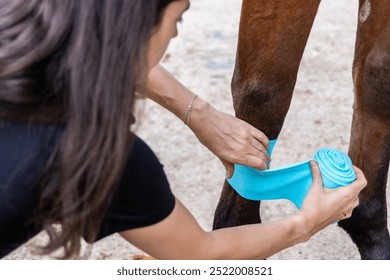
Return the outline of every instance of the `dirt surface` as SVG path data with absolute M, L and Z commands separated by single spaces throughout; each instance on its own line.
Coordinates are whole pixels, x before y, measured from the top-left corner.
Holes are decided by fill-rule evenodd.
M 275 167 L 305 160 L 311 157 L 319 147 L 329 147 L 347 151 L 348 147 L 353 99 L 353 91 L 351 71 L 356 25 L 358 1 L 339 0 L 337 1 L 323 1 L 305 52 L 300 71 L 291 108 L 273 155 L 273 166 Z M 230 91 L 230 82 L 234 65 L 241 0 L 197 0 L 192 2 L 191 10 L 185 15 L 183 24 L 180 28 L 180 36 L 172 42 L 163 64 L 188 87 L 222 111 L 233 113 Z M 163 163 L 174 193 L 185 204 L 202 226 L 207 230 L 211 229 L 214 211 L 219 198 L 225 171 L 218 159 L 199 143 L 190 130 L 179 120 L 170 113 L 149 101 L 142 101 L 140 107 L 138 134 L 152 147 Z M 283 251 L 271 257 L 271 259 L 358 259 L 359 255 L 355 246 L 344 232 L 335 225 L 331 225 L 308 242 Z M 127 243 L 116 234 L 96 243 L 91 249 L 88 259 L 130 259 L 141 251 Z M 264 222 L 285 218 L 297 212 L 291 203 L 286 201 L 270 201 L 262 203 L 261 211 Z M 7 259 L 33 259 L 52 258 L 53 256 L 36 256 L 31 253 L 32 244 L 46 239 L 42 234 L 10 255 Z

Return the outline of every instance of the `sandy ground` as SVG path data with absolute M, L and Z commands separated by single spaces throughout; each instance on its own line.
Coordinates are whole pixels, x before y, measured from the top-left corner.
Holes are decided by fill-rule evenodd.
M 343 0 L 333 1 L 327 0 L 322 3 L 303 59 L 292 104 L 273 156 L 273 167 L 306 160 L 320 147 L 332 147 L 347 152 L 349 139 L 353 96 L 351 73 L 358 1 Z M 230 85 L 234 64 L 241 0 L 194 0 L 190 11 L 185 15 L 179 38 L 174 40 L 164 61 L 165 66 L 173 73 L 188 87 L 219 109 L 233 114 Z M 174 193 L 189 209 L 204 228 L 210 230 L 212 226 L 213 214 L 218 201 L 224 176 L 224 169 L 218 160 L 205 148 L 200 144 L 189 129 L 179 120 L 150 101 L 144 101 L 141 105 L 140 124 L 137 132 L 154 150 L 163 163 Z M 345 233 L 335 225 L 331 225 L 308 242 L 283 251 L 271 257 L 271 259 L 359 259 L 357 249 Z M 116 234 L 97 243 L 92 247 L 88 259 L 130 259 L 140 251 L 127 243 Z M 284 218 L 296 212 L 292 204 L 286 201 L 263 202 L 261 210 L 263 221 L 269 221 Z M 41 235 L 11 254 L 7 259 L 31 259 L 52 258 L 52 256 L 39 257 L 31 253 L 31 244 L 42 240 L 45 236 Z

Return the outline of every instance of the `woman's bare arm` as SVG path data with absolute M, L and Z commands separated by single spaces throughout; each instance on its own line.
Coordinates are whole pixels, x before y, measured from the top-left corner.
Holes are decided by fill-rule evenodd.
M 305 200 L 301 211 L 296 215 L 285 220 L 261 224 L 250 225 L 221 229 L 210 232 L 204 231 L 185 207 L 177 200 L 173 212 L 165 219 L 159 223 L 146 227 L 127 231 L 121 233 L 124 238 L 147 253 L 158 259 L 264 259 L 282 250 L 301 242 L 307 241 L 310 237 L 330 224 L 346 218 L 345 213 L 350 213 L 358 204 L 357 195 L 366 186 L 366 181 L 361 171 L 356 168 L 357 180 L 350 185 L 341 188 L 329 190 L 323 187 L 317 164 L 312 164 L 313 184 L 308 196 Z
M 269 144 L 269 140 L 262 132 L 245 122 L 230 115 L 219 111 L 204 100 L 199 97 L 193 103 L 189 126 L 202 144 L 203 144 L 217 156 L 219 157 L 226 168 L 228 177 L 232 176 L 234 163 L 242 164 L 261 169 L 268 169 L 268 164 L 270 159 L 266 151 Z M 140 93 L 153 100 L 170 111 L 184 122 L 188 111 L 188 107 L 194 99 L 195 94 L 184 86 L 161 65 L 157 65 L 149 74 L 147 83 L 137 89 Z

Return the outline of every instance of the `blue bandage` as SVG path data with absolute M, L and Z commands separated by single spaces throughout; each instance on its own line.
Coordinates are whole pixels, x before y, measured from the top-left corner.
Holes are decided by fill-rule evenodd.
M 292 201 L 299 210 L 312 184 L 312 176 L 310 166 L 310 160 L 280 168 L 265 170 L 260 170 L 246 166 L 236 164 L 232 178 L 227 179 L 231 186 L 243 197 L 250 200 L 264 200 L 287 199 Z M 351 160 L 346 154 L 334 149 L 322 148 L 317 151 L 313 158 L 319 165 L 324 186 L 328 188 L 335 188 L 349 184 L 356 180 L 356 175 L 353 169 Z M 272 140 L 268 151 L 271 156 L 276 140 Z

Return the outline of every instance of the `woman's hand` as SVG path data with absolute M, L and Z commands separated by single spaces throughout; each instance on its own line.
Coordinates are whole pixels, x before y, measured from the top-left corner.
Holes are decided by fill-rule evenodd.
M 146 83 L 140 83 L 137 87 L 138 92 L 151 99 L 170 111 L 183 121 L 187 121 L 186 118 L 188 113 L 187 108 L 193 101 L 192 111 L 190 116 L 189 125 L 199 140 L 203 144 L 212 152 L 219 157 L 226 169 L 226 173 L 228 178 L 232 177 L 234 170 L 234 163 L 245 165 L 260 169 L 267 169 L 270 159 L 267 153 L 269 142 L 268 138 L 263 133 L 247 123 L 230 115 L 220 112 L 199 97 L 194 100 L 194 93 L 189 90 L 174 77 L 161 65 L 157 65 L 148 75 L 148 79 Z
M 367 184 L 367 182 L 361 170 L 354 166 L 354 168 L 357 178 L 354 182 L 349 185 L 334 189 L 325 188 L 322 183 L 320 171 L 318 165 L 314 160 L 310 162 L 313 178 L 313 182 L 309 192 L 303 203 L 302 207 L 297 216 L 301 218 L 303 228 L 307 233 L 307 239 L 330 224 L 351 217 L 353 209 L 359 205 L 359 200 L 358 196 L 360 192 Z
M 260 131 L 249 124 L 235 117 L 217 110 L 199 97 L 194 103 L 189 126 L 193 131 L 201 143 L 205 146 L 218 157 L 219 157 L 226 169 L 226 175 L 228 179 L 233 175 L 234 169 L 234 163 L 245 165 L 260 169 L 268 169 L 270 158 L 267 152 L 269 145 L 269 141 L 265 134 Z

